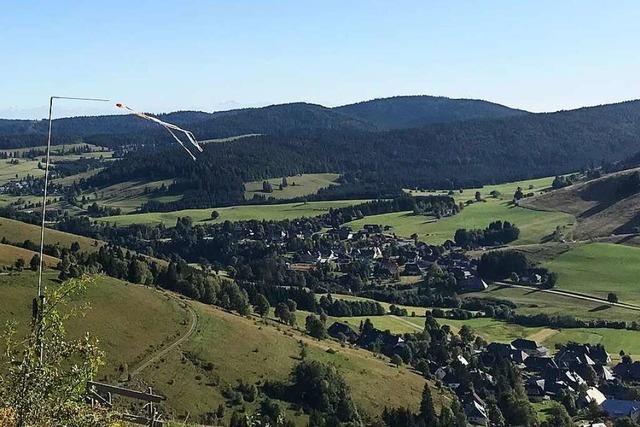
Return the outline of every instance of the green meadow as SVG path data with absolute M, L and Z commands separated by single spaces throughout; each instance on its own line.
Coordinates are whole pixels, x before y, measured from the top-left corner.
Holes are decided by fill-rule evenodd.
M 496 191 L 500 193 L 498 198 L 505 200 L 511 200 L 518 187 L 521 187 L 524 193 L 532 192 L 537 193 L 550 187 L 553 181 L 554 177 L 544 177 L 541 178 L 490 185 L 475 188 L 463 189 L 462 192 L 456 190 L 453 195 L 454 199 L 459 202 L 463 202 L 474 199 L 476 191 L 479 191 L 484 198 L 490 198 L 492 192 Z M 447 194 L 449 190 L 420 191 L 405 189 L 408 194 L 415 195 Z
M 243 205 L 219 208 L 197 209 L 191 209 L 167 212 L 157 212 L 105 217 L 98 219 L 119 225 L 125 225 L 141 223 L 146 224 L 157 224 L 162 223 L 170 226 L 175 225 L 178 218 L 190 216 L 196 222 L 217 223 L 227 221 L 238 221 L 255 219 L 260 220 L 278 220 L 317 216 L 328 212 L 330 208 L 338 208 L 353 205 L 364 202 L 364 200 L 341 200 L 338 201 L 307 202 L 265 205 Z M 211 214 L 215 209 L 221 215 L 215 220 L 211 220 Z
M 301 174 L 287 177 L 287 182 L 289 185 L 281 190 L 278 188 L 283 178 L 274 178 L 266 180 L 272 185 L 273 191 L 270 193 L 263 193 L 263 180 L 255 181 L 244 183 L 245 189 L 245 199 L 250 200 L 257 195 L 269 198 L 282 199 L 289 199 L 311 195 L 316 193 L 321 189 L 340 184 L 337 181 L 340 175 L 333 173 L 319 173 L 317 174 Z
M 39 177 L 44 175 L 44 170 L 37 168 L 38 160 L 32 160 L 19 158 L 17 164 L 11 164 L 11 160 L 5 159 L 0 160 L 0 185 L 3 185 L 11 181 L 12 181 L 24 178 L 28 175 Z
M 578 246 L 560 255 L 553 260 L 543 265 L 558 274 L 558 280 L 556 288 L 605 298 L 610 291 L 616 293 L 620 301 L 633 304 L 640 305 L 640 287 L 638 283 L 640 276 L 640 248 L 623 245 L 606 243 L 592 243 Z
M 5 237 L 7 241 L 13 243 L 20 243 L 29 240 L 39 245 L 40 239 L 40 227 L 36 225 L 0 217 L 0 239 Z M 45 243 L 50 244 L 58 244 L 63 247 L 70 247 L 73 242 L 78 242 L 83 251 L 96 251 L 104 242 L 89 238 L 47 228 L 45 232 Z
M 595 302 L 584 300 L 578 300 L 572 297 L 548 293 L 537 290 L 490 285 L 488 289 L 482 292 L 464 294 L 463 297 L 469 297 L 490 298 L 511 301 L 517 305 L 516 311 L 521 314 L 531 315 L 542 313 L 550 315 L 570 315 L 583 320 L 595 320 L 600 319 L 632 322 L 640 319 L 640 312 L 625 308 L 612 306 L 606 303 Z
M 95 275 L 84 293 L 74 299 L 75 303 L 89 304 L 89 308 L 69 321 L 67 329 L 72 336 L 79 337 L 87 332 L 99 340 L 99 344 L 106 354 L 106 365 L 102 370 L 102 375 L 115 376 L 120 365 L 124 363 L 132 366 L 160 347 L 164 343 L 174 339 L 186 330 L 186 313 L 178 305 L 174 299 L 152 289 L 143 286 L 130 284 L 110 277 Z M 4 302 L 0 307 L 0 322 L 3 326 L 9 320 L 17 322 L 19 331 L 25 331 L 31 321 L 31 301 L 36 296 L 37 282 L 37 272 L 24 271 L 20 274 L 8 275 L 0 275 L 0 299 Z M 48 289 L 58 286 L 57 271 L 49 270 L 44 273 L 45 285 Z
M 462 228 L 472 229 L 476 228 L 483 229 L 495 220 L 505 220 L 515 224 L 520 230 L 520 238 L 512 244 L 520 245 L 538 243 L 555 231 L 556 227 L 564 227 L 569 226 L 575 222 L 575 218 L 567 213 L 535 211 L 511 205 L 508 201 L 489 198 L 482 202 L 477 202 L 467 206 L 456 215 L 439 219 L 414 214 L 413 212 L 397 212 L 371 216 L 348 223 L 355 229 L 360 229 L 366 224 L 374 223 L 393 227 L 391 231 L 400 236 L 408 237 L 416 233 L 419 239 L 434 244 L 440 244 L 449 239 L 453 239 L 456 230 Z

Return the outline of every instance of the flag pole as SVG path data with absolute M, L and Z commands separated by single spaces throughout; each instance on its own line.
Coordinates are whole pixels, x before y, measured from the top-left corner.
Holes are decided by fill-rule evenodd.
M 44 356 L 44 342 L 41 338 L 43 317 L 45 302 L 45 294 L 44 296 L 45 287 L 42 280 L 43 274 L 44 243 L 45 235 L 46 209 L 49 174 L 53 116 L 52 115 L 54 99 L 74 100 L 81 101 L 104 102 L 110 101 L 106 99 L 56 96 L 51 96 L 49 100 L 48 129 L 45 162 L 45 169 L 44 184 L 41 213 L 40 247 L 39 254 L 38 283 L 38 296 L 37 302 L 38 306 L 37 313 L 37 335 L 39 343 L 39 359 L 41 364 Z

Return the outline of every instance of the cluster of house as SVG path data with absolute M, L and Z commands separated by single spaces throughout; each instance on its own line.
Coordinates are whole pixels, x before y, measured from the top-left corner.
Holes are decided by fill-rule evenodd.
M 640 383 L 640 362 L 623 362 L 610 369 L 611 358 L 602 346 L 596 345 L 570 343 L 561 348 L 555 355 L 551 355 L 548 349 L 531 340 L 519 338 L 509 343 L 491 343 L 481 350 L 477 350 L 472 357 L 479 357 L 485 366 L 494 364 L 497 357 L 511 359 L 521 370 L 527 394 L 531 401 L 538 401 L 556 398 L 561 392 L 568 392 L 575 396 L 577 407 L 586 407 L 593 402 L 611 419 L 628 417 L 635 421 L 640 420 L 640 401 L 629 398 L 629 384 Z M 469 422 L 474 425 L 488 425 L 489 421 L 486 402 L 471 388 L 461 386 L 463 382 L 452 365 L 439 366 L 434 362 L 429 362 L 429 367 L 434 376 L 457 394 L 463 404 Z M 347 323 L 335 322 L 328 329 L 329 335 L 342 341 L 347 341 L 364 348 L 388 354 L 396 353 L 405 343 L 401 336 L 371 328 L 358 334 Z M 485 388 L 490 389 L 496 386 L 494 379 L 488 372 L 476 368 L 466 371 L 474 383 L 481 382 Z M 457 356 L 456 362 L 464 366 L 470 366 L 469 361 L 462 356 Z
M 475 263 L 462 252 L 455 252 L 454 242 L 448 241 L 441 248 L 412 239 L 401 238 L 389 232 L 389 227 L 366 223 L 361 230 L 354 232 L 348 227 L 333 228 L 327 231 L 327 235 L 333 237 L 334 245 L 324 250 L 302 252 L 296 255 L 296 262 L 291 264 L 291 268 L 306 271 L 319 264 L 332 262 L 339 266 L 344 266 L 356 261 L 371 264 L 372 278 L 377 279 L 396 278 L 401 275 L 412 276 L 425 276 L 435 263 L 442 269 L 454 274 L 457 279 L 460 292 L 470 292 L 481 291 L 487 288 L 487 284 L 478 276 Z M 396 255 L 387 255 L 392 245 Z
M 611 362 L 611 358 L 602 345 L 595 345 L 571 343 L 564 346 L 553 355 L 544 347 L 531 340 L 519 338 L 508 344 L 502 343 L 492 343 L 479 353 L 484 362 L 490 362 L 497 356 L 509 358 L 520 368 L 524 378 L 526 391 L 531 402 L 552 399 L 565 391 L 575 396 L 577 407 L 584 407 L 595 403 L 611 420 L 627 416 L 636 422 L 640 418 L 640 401 L 629 398 L 629 384 L 640 380 L 640 363 L 620 363 L 611 370 L 608 366 Z M 465 394 L 461 397 L 474 420 L 480 425 L 486 425 L 486 407 L 480 399 L 469 400 L 469 395 Z M 435 374 L 446 384 L 455 390 L 458 385 L 455 376 L 451 376 L 452 370 Z M 489 375 L 484 373 L 485 384 L 494 385 Z

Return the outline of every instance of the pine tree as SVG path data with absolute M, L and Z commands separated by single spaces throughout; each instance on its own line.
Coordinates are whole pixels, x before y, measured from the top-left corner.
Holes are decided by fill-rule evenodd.
M 420 419 L 424 421 L 425 425 L 432 426 L 436 426 L 438 422 L 438 417 L 437 417 L 434 405 L 430 388 L 428 384 L 425 384 L 422 395 L 422 398 L 420 406 Z
M 268 313 L 270 309 L 270 305 L 268 301 L 264 295 L 260 294 L 259 293 L 256 297 L 255 312 L 262 317 L 265 317 Z

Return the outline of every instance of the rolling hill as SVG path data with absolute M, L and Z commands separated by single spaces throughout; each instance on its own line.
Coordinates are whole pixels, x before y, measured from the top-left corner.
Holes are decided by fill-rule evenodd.
M 493 118 L 526 113 L 524 112 L 482 100 L 451 99 L 442 97 L 422 96 L 408 96 L 372 100 L 334 108 L 301 102 L 274 105 L 258 108 L 247 108 L 209 113 L 200 111 L 179 111 L 156 115 L 161 119 L 183 126 L 190 126 L 200 138 L 224 137 L 250 133 L 266 133 L 328 129 L 343 129 L 376 130 L 415 127 L 435 123 L 482 118 Z M 107 115 L 55 119 L 54 126 L 57 135 L 74 138 L 103 135 L 122 135 L 156 131 L 158 126 L 129 115 Z M 0 135 L 12 137 L 46 135 L 48 123 L 44 120 L 14 120 L 0 119 Z
M 574 215 L 577 219 L 577 225 L 574 231 L 574 237 L 580 240 L 598 237 L 604 237 L 614 234 L 621 234 L 636 233 L 640 224 L 640 216 L 637 211 L 640 206 L 640 188 L 634 178 L 639 173 L 640 169 L 631 169 L 606 175 L 594 180 L 579 183 L 563 188 L 521 200 L 519 205 L 532 209 L 564 212 Z
M 355 118 L 372 123 L 380 129 L 392 129 L 415 128 L 437 123 L 444 123 L 476 119 L 488 119 L 506 117 L 527 114 L 525 111 L 514 109 L 498 104 L 482 100 L 466 99 L 453 99 L 445 97 L 425 96 L 398 96 L 389 98 L 377 99 L 336 107 L 334 110 Z
M 194 302 L 169 293 L 103 276 L 94 276 L 94 282 L 74 303 L 91 303 L 85 315 L 71 320 L 68 329 L 71 336 L 80 336 L 87 332 L 99 340 L 100 346 L 106 353 L 106 365 L 101 371 L 99 380 L 114 383 L 122 379 L 130 388 L 143 389 L 150 385 L 157 392 L 167 397 L 163 411 L 175 420 L 188 415 L 188 422 L 196 422 L 220 405 L 227 405 L 226 422 L 234 410 L 239 410 L 241 405 L 230 403 L 226 392 L 241 380 L 249 384 L 262 383 L 267 379 L 285 381 L 299 357 L 301 343 L 307 345 L 307 358 L 334 364 L 345 377 L 350 386 L 356 403 L 365 417 L 379 415 L 385 406 L 418 408 L 421 392 L 426 379 L 408 369 L 391 365 L 387 359 L 364 350 L 345 347 L 331 340 L 317 341 L 296 329 L 274 322 L 236 315 L 214 307 Z M 17 320 L 23 332 L 29 323 L 31 314 L 30 304 L 35 292 L 36 273 L 26 271 L 17 275 L 0 277 L 0 298 L 5 302 L 0 308 L 0 321 Z M 285 402 L 279 402 L 297 425 L 306 425 L 307 415 L 293 409 Z M 45 273 L 48 287 L 57 286 L 55 271 Z M 250 411 L 256 411 L 259 401 L 241 403 Z M 176 342 L 180 343 L 165 354 L 161 352 Z M 447 394 L 439 390 L 436 404 Z M 125 381 L 127 374 L 133 375 L 131 381 Z M 197 317 L 190 319 L 190 311 Z M 304 323 L 302 316 L 297 322 Z

